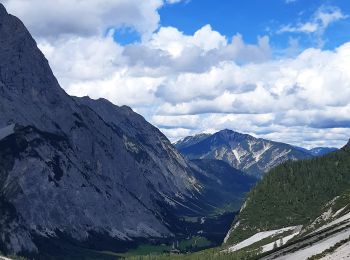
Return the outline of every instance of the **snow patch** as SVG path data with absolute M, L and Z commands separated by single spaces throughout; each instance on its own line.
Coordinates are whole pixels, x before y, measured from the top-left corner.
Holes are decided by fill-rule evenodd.
M 251 245 L 266 238 L 278 235 L 288 231 L 294 230 L 297 228 L 299 228 L 299 226 L 292 226 L 290 227 L 283 228 L 281 229 L 268 231 L 260 232 L 245 240 L 233 246 L 231 246 L 228 250 L 229 252 L 233 252 L 239 250 L 243 248 Z

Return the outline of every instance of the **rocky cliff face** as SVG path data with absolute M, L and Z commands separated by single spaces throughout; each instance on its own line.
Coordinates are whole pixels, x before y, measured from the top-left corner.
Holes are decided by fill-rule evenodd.
M 104 100 L 93 101 L 86 98 L 72 98 L 63 91 L 51 71 L 47 61 L 22 23 L 15 17 L 8 14 L 0 3 L 0 166 L 0 231 L 1 249 L 10 252 L 37 251 L 36 237 L 56 237 L 61 234 L 82 242 L 96 232 L 120 240 L 132 240 L 136 238 L 167 237 L 174 235 L 171 225 L 164 216 L 164 211 L 170 212 L 181 207 L 186 198 L 191 198 L 198 190 L 198 185 L 187 162 L 183 158 L 172 146 L 164 135 L 127 107 L 117 107 Z
M 211 135 L 203 135 L 191 137 L 188 137 L 176 143 L 175 145 L 183 155 L 191 159 L 215 159 L 225 161 L 235 168 L 255 176 L 260 177 L 269 170 L 287 160 L 295 160 L 311 158 L 312 154 L 287 144 L 275 142 L 268 140 L 256 138 L 247 134 L 243 134 L 229 130 L 223 130 Z

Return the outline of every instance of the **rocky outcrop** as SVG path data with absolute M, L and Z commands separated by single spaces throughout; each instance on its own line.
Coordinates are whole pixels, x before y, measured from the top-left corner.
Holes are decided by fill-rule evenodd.
M 187 197 L 191 198 L 197 190 L 197 184 L 186 161 L 172 146 L 165 136 L 129 108 L 115 106 L 104 100 L 93 101 L 86 98 L 81 99 L 68 96 L 60 87 L 49 66 L 48 62 L 38 48 L 35 42 L 21 21 L 7 12 L 0 3 L 0 128 L 3 134 L 0 140 L 0 194 L 1 208 L 0 234 L 1 249 L 9 252 L 34 251 L 38 250 L 34 237 L 56 237 L 62 234 L 78 241 L 83 241 L 96 232 L 113 238 L 126 241 L 138 238 L 157 238 L 173 236 L 172 226 L 165 217 L 164 212 L 171 213 L 173 208 L 178 208 Z M 179 203 L 168 203 L 168 198 Z

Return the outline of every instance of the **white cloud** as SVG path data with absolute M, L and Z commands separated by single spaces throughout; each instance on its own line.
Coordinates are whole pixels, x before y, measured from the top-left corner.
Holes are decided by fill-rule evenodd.
M 300 22 L 296 24 L 292 24 L 284 25 L 278 30 L 278 33 L 300 33 L 313 34 L 316 36 L 319 46 L 322 46 L 323 42 L 322 37 L 324 33 L 328 26 L 335 22 L 348 18 L 348 16 L 343 13 L 340 8 L 332 6 L 321 6 L 313 15 L 309 21 L 305 22 Z
M 153 48 L 168 52 L 172 57 L 179 57 L 183 52 L 186 48 L 191 48 L 196 47 L 200 49 L 204 52 L 208 52 L 208 51 L 221 48 L 227 45 L 227 41 L 226 38 L 217 32 L 212 30 L 211 25 L 206 25 L 199 30 L 195 32 L 194 36 L 188 36 L 179 31 L 173 27 L 163 27 L 155 34 L 153 34 L 151 41 L 147 44 Z
M 241 36 L 235 36 L 233 42 L 228 42 L 225 37 L 212 30 L 210 26 L 204 26 L 192 35 L 185 35 L 174 28 L 162 28 L 147 41 L 129 46 L 119 46 L 110 35 L 104 38 L 96 36 L 86 37 L 76 36 L 59 38 L 55 42 L 40 40 L 39 46 L 48 59 L 62 86 L 72 95 L 89 95 L 93 97 L 107 97 L 112 101 L 119 104 L 124 103 L 135 107 L 151 104 L 156 100 L 163 102 L 168 101 L 177 102 L 195 98 L 212 98 L 229 88 L 234 92 L 241 92 L 253 87 L 241 84 L 239 80 L 239 75 L 228 75 L 223 77 L 221 70 L 226 68 L 234 60 L 241 61 L 246 59 L 250 61 L 255 59 L 259 61 L 270 55 L 267 37 L 258 38 L 258 45 L 246 45 Z M 180 51 L 175 53 L 173 45 L 174 41 Z M 205 42 L 206 37 L 212 39 Z M 223 63 L 222 60 L 231 60 Z
M 125 61 L 122 55 L 123 48 L 113 41 L 112 37 L 109 36 L 104 38 L 94 36 L 92 37 L 81 37 L 77 37 L 58 39 L 53 43 L 43 40 L 39 42 L 39 47 L 44 53 L 48 59 L 63 86 L 66 86 L 75 82 L 101 79 L 107 77 L 113 73 L 116 67 L 120 66 L 125 63 Z
M 40 0 L 5 0 L 5 5 L 9 12 L 13 13 L 20 17 L 24 23 L 28 26 L 31 32 L 37 37 L 51 38 L 55 39 L 59 36 L 66 35 L 78 35 L 83 36 L 102 35 L 108 27 L 113 27 L 118 28 L 125 27 L 129 27 L 134 29 L 146 37 L 150 35 L 158 28 L 160 19 L 159 15 L 157 10 L 163 5 L 163 0 L 93 0 L 86 1 L 76 0 L 58 0 L 54 1 Z
M 228 128 L 250 133 L 254 133 L 259 136 L 306 146 L 326 144 L 341 146 L 348 137 L 350 106 L 350 42 L 343 45 L 334 51 L 322 51 L 318 49 L 310 49 L 306 50 L 294 59 L 284 59 L 257 64 L 239 65 L 228 63 L 215 67 L 216 76 L 209 76 L 212 71 L 198 74 L 193 74 L 188 86 L 192 83 L 190 90 L 196 89 L 196 84 L 200 84 L 199 91 L 189 92 L 181 89 L 183 84 L 174 84 L 171 88 L 174 92 L 172 97 L 177 89 L 180 94 L 175 97 L 179 100 L 175 102 L 164 99 L 166 103 L 160 106 L 157 114 L 163 116 L 156 119 L 158 125 L 174 127 L 174 122 L 182 118 L 186 115 L 195 115 L 200 117 L 195 119 L 200 123 L 191 133 L 197 133 L 209 129 L 213 131 Z M 208 76 L 212 80 L 216 78 L 223 79 L 230 77 L 236 81 L 234 86 L 256 86 L 248 89 L 236 93 L 235 88 L 224 87 L 224 91 L 217 91 L 222 82 L 210 82 L 207 86 L 204 79 Z M 179 121 L 178 126 L 185 127 Z M 326 134 L 327 132 L 332 133 L 336 132 L 339 134 Z M 210 99 L 205 97 L 211 93 Z M 184 92 L 189 96 L 183 97 Z M 180 74 L 179 78 L 185 76 Z M 167 86 L 172 86 L 170 82 Z
M 239 33 L 229 39 L 215 30 L 209 25 L 205 25 L 192 35 L 187 35 L 173 27 L 159 27 L 159 18 L 158 9 L 166 2 L 159 0 L 142 1 L 138 0 L 90 0 L 88 6 L 85 2 L 77 1 L 58 0 L 56 6 L 42 0 L 27 1 L 23 0 L 6 0 L 6 7 L 29 25 L 63 88 L 69 93 L 78 96 L 88 95 L 94 98 L 104 97 L 119 105 L 130 105 L 153 123 L 159 126 L 168 137 L 175 140 L 190 134 L 202 132 L 213 132 L 224 128 L 228 128 L 262 137 L 304 146 L 325 145 L 341 146 L 348 137 L 350 106 L 350 43 L 345 44 L 333 51 L 325 51 L 318 49 L 307 49 L 294 58 L 271 59 L 272 52 L 268 36 L 257 37 L 257 44 L 247 44 Z M 305 23 L 301 26 L 290 26 L 289 30 L 296 28 L 304 32 L 317 35 L 334 21 L 344 19 L 345 15 L 335 8 L 331 10 L 320 8 L 309 25 Z M 122 26 L 129 26 L 145 36 L 140 43 L 123 46 L 113 40 L 113 29 Z M 92 19 L 80 19 L 81 15 L 88 15 Z M 37 17 L 38 10 L 44 15 Z

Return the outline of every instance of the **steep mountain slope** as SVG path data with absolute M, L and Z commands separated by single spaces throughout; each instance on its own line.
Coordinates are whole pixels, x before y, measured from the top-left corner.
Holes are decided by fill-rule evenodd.
M 80 247 L 92 253 L 91 249 L 101 250 L 122 251 L 141 243 L 185 238 L 202 233 L 216 243 L 221 243 L 231 219 L 242 203 L 243 195 L 255 183 L 255 179 L 248 178 L 227 165 L 218 165 L 214 162 L 187 162 L 160 131 L 127 107 L 118 107 L 103 99 L 98 100 L 70 97 L 60 87 L 43 55 L 21 21 L 7 13 L 0 3 L 0 252 L 41 256 L 45 259 L 55 256 L 60 259 L 70 259 L 65 253 L 74 252 L 73 260 L 80 257 Z
M 265 259 L 278 259 L 283 255 L 282 259 L 307 259 L 303 255 L 311 256 L 322 252 L 350 236 L 350 156 L 348 144 L 343 149 L 326 155 L 322 157 L 317 157 L 309 160 L 293 162 L 286 162 L 270 171 L 264 178 L 249 194 L 246 201 L 226 238 L 226 245 L 230 246 L 232 252 L 239 245 L 243 243 L 244 247 L 257 248 L 263 247 L 263 251 L 269 251 L 275 249 L 271 256 Z M 263 237 L 262 235 L 275 230 L 281 230 L 291 228 L 279 233 L 274 232 L 274 236 Z M 252 239 L 253 243 L 247 244 L 247 239 Z M 290 245 L 285 245 L 291 239 Z M 253 241 L 253 237 L 260 238 Z M 284 245 L 280 249 L 275 248 Z M 290 254 L 289 258 L 285 256 Z
M 205 197 L 208 203 L 212 205 L 217 205 L 221 203 L 223 207 L 217 209 L 221 211 L 224 207 L 230 211 L 238 211 L 243 202 L 245 195 L 256 183 L 257 179 L 251 176 L 249 176 L 238 170 L 232 167 L 224 161 L 205 159 L 199 159 L 190 161 L 195 165 L 191 167 L 194 169 L 194 174 L 196 178 L 203 187 L 205 187 Z M 227 201 L 231 201 L 231 203 L 227 203 Z
M 215 160 L 204 160 L 194 160 L 188 164 L 197 183 L 197 189 L 200 190 L 200 194 L 195 194 L 194 199 L 188 198 L 185 203 L 192 208 L 193 212 L 183 212 L 183 207 L 180 211 L 179 215 L 185 215 L 195 217 L 202 216 L 199 218 L 210 221 L 208 217 L 220 218 L 224 217 L 226 222 L 221 225 L 211 222 L 212 227 L 207 227 L 207 225 L 198 225 L 197 228 L 191 227 L 195 230 L 201 230 L 207 237 L 221 243 L 227 229 L 227 224 L 230 222 L 228 216 L 238 211 L 243 202 L 245 195 L 256 183 L 258 179 L 246 175 L 242 172 L 235 169 L 223 161 Z M 175 152 L 170 157 L 178 156 L 173 146 L 169 146 L 169 142 L 159 142 L 156 134 L 151 131 L 161 132 L 150 124 L 145 124 L 146 122 L 143 117 L 135 113 L 129 108 L 125 106 L 117 108 L 117 107 L 105 99 L 93 100 L 87 97 L 74 99 L 88 106 L 95 111 L 107 122 L 113 126 L 118 127 L 128 132 L 134 138 L 138 140 L 142 140 L 142 147 L 151 153 L 155 150 L 159 156 L 155 159 L 161 164 L 162 160 L 169 155 L 163 154 L 161 148 L 166 144 L 166 150 Z M 212 233 L 218 234 L 213 237 Z M 187 225 L 184 222 L 180 225 Z M 219 220 L 219 224 L 223 222 Z
M 248 176 L 240 171 L 233 168 L 225 162 L 217 160 L 192 160 L 191 165 L 194 175 L 200 186 L 201 193 L 194 199 L 189 198 L 187 204 L 193 209 L 193 213 L 180 214 L 191 220 L 192 223 L 189 226 L 186 222 L 181 223 L 181 230 L 186 229 L 192 230 L 194 235 L 199 234 L 212 242 L 212 246 L 216 246 L 221 244 L 231 224 L 234 217 L 243 203 L 245 196 L 257 182 L 256 178 Z M 201 210 L 198 212 L 198 206 L 201 206 Z M 193 202 L 192 205 L 188 203 Z
M 211 135 L 204 135 L 189 137 L 177 142 L 175 146 L 182 154 L 191 159 L 216 159 L 225 161 L 235 168 L 255 176 L 260 177 L 271 168 L 287 160 L 299 160 L 313 157 L 310 153 L 301 150 L 287 144 L 275 142 L 267 140 L 255 138 L 252 136 L 235 132 L 230 130 L 223 130 Z
M 1 140 L 2 156 L 1 172 L 1 198 L 15 213 L 14 224 L 2 227 L 2 241 L 9 250 L 16 252 L 23 250 L 32 251 L 37 249 L 32 238 L 35 234 L 54 236 L 57 230 L 79 240 L 85 239 L 93 232 L 105 233 L 109 236 L 124 240 L 134 237 L 160 237 L 173 235 L 168 224 L 161 216 L 166 196 L 179 201 L 192 196 L 197 184 L 186 162 L 159 131 L 144 121 L 138 118 L 138 128 L 132 126 L 121 128 L 117 124 L 111 125 L 84 103 L 69 97 L 59 86 L 49 67 L 48 63 L 23 25 L 17 18 L 7 14 L 5 8 L 0 4 L 0 129 L 8 129 L 8 124 L 16 124 L 13 134 L 4 136 Z M 158 149 L 148 149 L 145 139 L 153 135 L 154 139 L 148 142 Z M 13 230 L 17 225 L 22 227 L 24 235 Z M 145 131 L 139 132 L 142 123 Z M 128 113 L 133 116 L 131 109 Z
M 182 139 L 174 143 L 175 147 L 180 150 L 190 147 L 193 145 L 194 145 L 211 136 L 211 134 L 204 133 L 193 136 L 189 136 Z
M 76 100 L 88 106 L 95 111 L 107 122 L 114 127 L 118 127 L 123 130 L 128 132 L 129 135 L 138 140 L 142 140 L 143 149 L 156 153 L 159 157 L 153 160 L 159 159 L 161 163 L 164 158 L 170 157 L 171 158 L 180 156 L 176 150 L 161 133 L 157 128 L 147 123 L 143 117 L 135 113 L 129 108 L 125 106 L 121 107 L 117 107 L 105 99 L 93 100 L 87 97 L 79 98 L 75 97 Z M 238 196 L 241 200 L 245 192 L 249 191 L 252 186 L 257 182 L 256 178 L 244 175 L 244 173 L 232 167 L 223 161 L 215 160 L 204 160 L 194 160 L 188 163 L 193 175 L 197 181 L 197 188 L 203 188 L 203 192 L 208 192 L 209 187 L 214 185 L 206 185 L 210 182 L 216 183 L 214 189 L 216 193 L 211 196 L 203 196 L 210 200 L 215 198 L 217 201 L 226 202 L 230 200 L 226 199 L 219 199 L 217 192 L 226 190 L 228 196 Z M 165 151 L 162 149 L 166 147 L 166 151 L 172 151 L 171 155 L 161 154 Z M 233 210 L 238 210 L 237 206 Z M 236 205 L 242 205 L 240 202 Z M 183 159 L 181 156 L 179 159 Z

